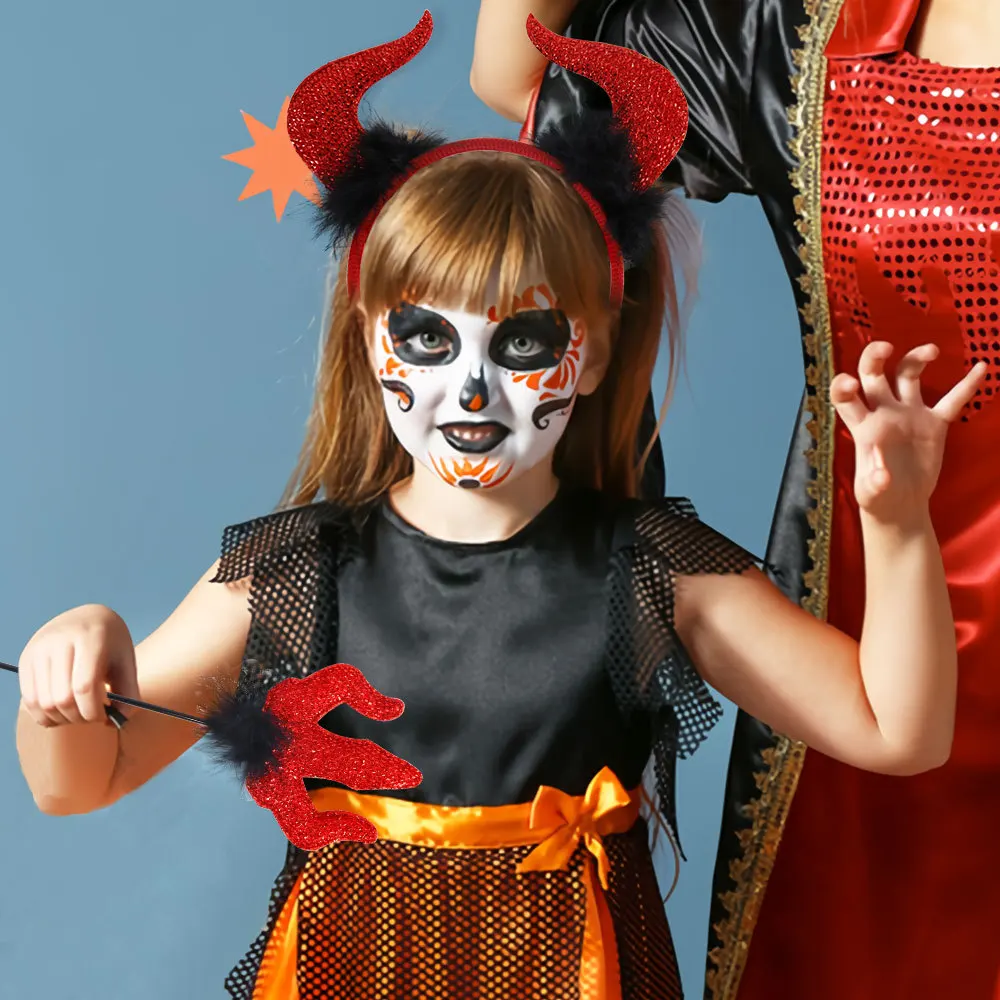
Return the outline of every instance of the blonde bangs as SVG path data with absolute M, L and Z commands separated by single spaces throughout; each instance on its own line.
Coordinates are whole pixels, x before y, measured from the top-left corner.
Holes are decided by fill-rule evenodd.
M 381 212 L 366 244 L 358 300 L 368 318 L 380 314 L 405 299 L 480 314 L 495 304 L 500 316 L 510 315 L 528 269 L 542 273 L 565 313 L 602 326 L 608 318 L 609 271 L 607 254 L 599 228 L 585 204 L 564 180 L 543 164 L 513 154 L 476 151 L 446 158 L 421 170 L 398 191 Z M 498 270 L 497 302 L 485 301 Z

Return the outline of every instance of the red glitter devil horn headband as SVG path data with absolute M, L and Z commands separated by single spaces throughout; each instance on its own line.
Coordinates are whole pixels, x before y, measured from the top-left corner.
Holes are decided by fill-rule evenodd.
M 432 35 L 433 21 L 429 11 L 425 11 L 417 25 L 403 37 L 330 62 L 311 74 L 297 88 L 288 106 L 287 127 L 291 141 L 302 160 L 325 185 L 334 181 L 350 162 L 353 151 L 364 130 L 358 118 L 359 105 L 365 94 L 374 84 L 387 77 L 414 58 L 426 44 Z
M 642 191 L 654 184 L 681 148 L 688 128 L 687 102 L 677 81 L 665 67 L 635 52 L 611 44 L 563 37 L 547 29 L 532 15 L 528 16 L 527 33 L 534 46 L 552 62 L 595 83 L 603 89 L 610 99 L 615 117 L 628 135 L 638 172 L 636 189 Z
M 348 248 L 347 285 L 351 297 L 359 291 L 365 244 L 384 205 L 418 170 L 451 156 L 477 151 L 510 154 L 532 159 L 563 175 L 588 206 L 604 238 L 609 258 L 609 301 L 617 309 L 623 301 L 625 260 L 635 263 L 648 254 L 664 195 L 653 185 L 680 149 L 688 127 L 687 104 L 672 73 L 644 56 L 614 45 L 563 38 L 543 27 L 533 16 L 527 20 L 527 34 L 538 50 L 555 63 L 590 80 L 609 95 L 613 116 L 598 115 L 565 129 L 551 129 L 530 143 L 489 137 L 450 142 L 433 134 L 405 131 L 378 121 L 366 128 L 358 120 L 358 106 L 368 89 L 410 61 L 429 41 L 434 23 L 427 11 L 414 28 L 401 38 L 328 63 L 303 81 L 288 104 L 287 135 L 303 166 L 313 172 L 326 189 L 319 197 L 318 231 L 329 234 L 331 247 Z

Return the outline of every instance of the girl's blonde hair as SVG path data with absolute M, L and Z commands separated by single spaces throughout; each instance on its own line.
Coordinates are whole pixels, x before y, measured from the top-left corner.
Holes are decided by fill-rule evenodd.
M 345 262 L 339 268 L 320 359 L 315 396 L 299 461 L 282 500 L 286 504 L 306 504 L 320 495 L 338 504 L 355 508 L 376 499 L 412 471 L 412 460 L 395 439 L 387 420 L 382 390 L 371 365 L 371 339 L 377 317 L 404 299 L 478 313 L 484 312 L 486 290 L 499 267 L 498 314 L 510 314 L 522 274 L 531 264 L 541 271 L 564 312 L 609 338 L 610 364 L 595 393 L 579 397 L 555 456 L 555 472 L 565 482 L 597 488 L 619 497 L 637 496 L 648 442 L 637 442 L 640 424 L 665 321 L 669 340 L 668 398 L 679 366 L 681 316 L 667 241 L 660 229 L 648 258 L 626 272 L 624 305 L 620 313 L 609 310 L 609 264 L 603 237 L 591 213 L 577 193 L 555 172 L 533 160 L 505 153 L 473 152 L 443 159 L 418 171 L 386 204 L 368 238 L 357 299 L 348 299 Z M 686 291 L 692 291 L 692 273 L 685 273 Z

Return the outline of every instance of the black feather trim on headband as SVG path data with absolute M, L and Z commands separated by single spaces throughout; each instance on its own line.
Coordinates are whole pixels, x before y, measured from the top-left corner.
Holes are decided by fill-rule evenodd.
M 343 249 L 379 201 L 416 158 L 443 144 L 444 139 L 434 134 L 405 131 L 390 124 L 375 121 L 364 130 L 354 150 L 352 163 L 331 187 L 322 187 L 322 201 L 318 211 L 317 232 L 328 236 L 330 248 Z
M 583 185 L 597 201 L 605 212 L 608 229 L 618 244 L 627 264 L 638 264 L 651 249 L 654 225 L 661 219 L 667 193 L 657 185 L 642 192 L 634 190 L 638 169 L 633 159 L 628 136 L 609 112 L 605 114 L 592 113 L 562 121 L 558 128 L 547 128 L 535 138 L 534 144 L 561 162 L 569 181 Z

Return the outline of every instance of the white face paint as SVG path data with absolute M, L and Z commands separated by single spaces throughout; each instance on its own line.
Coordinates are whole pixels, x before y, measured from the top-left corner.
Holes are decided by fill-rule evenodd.
M 435 308 L 429 303 L 403 303 L 379 317 L 375 332 L 376 373 L 383 388 L 389 423 L 403 448 L 447 483 L 466 488 L 493 488 L 550 458 L 568 423 L 585 357 L 586 341 L 582 324 L 570 320 L 558 309 L 553 295 L 543 282 L 526 287 L 515 299 L 514 314 L 498 323 L 494 306 L 485 316 Z

